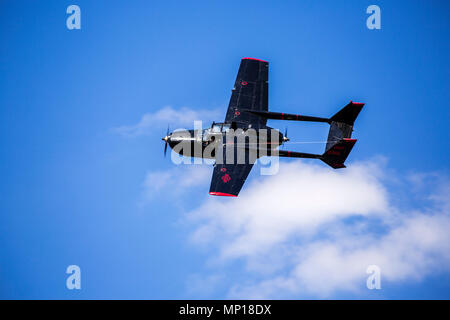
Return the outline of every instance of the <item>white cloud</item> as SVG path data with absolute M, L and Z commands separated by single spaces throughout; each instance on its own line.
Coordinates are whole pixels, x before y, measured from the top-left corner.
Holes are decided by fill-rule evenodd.
M 225 258 L 256 255 L 271 250 L 272 246 L 280 244 L 294 234 L 313 234 L 318 227 L 328 222 L 354 215 L 364 216 L 385 213 L 388 209 L 386 197 L 386 190 L 373 174 L 378 170 L 371 170 L 362 165 L 355 165 L 347 170 L 334 171 L 319 165 L 306 164 L 300 161 L 291 163 L 283 163 L 279 174 L 268 177 L 262 177 L 252 183 L 247 184 L 237 199 L 210 198 L 199 208 L 190 213 L 190 218 L 200 221 L 200 226 L 193 236 L 193 240 L 198 243 L 211 241 L 220 233 L 224 243 L 220 247 L 221 256 Z
M 412 210 L 396 207 L 391 203 L 396 194 L 390 194 L 384 181 L 393 179 L 392 175 L 384 177 L 385 168 L 383 164 L 369 162 L 352 164 L 346 170 L 331 170 L 327 167 L 309 162 L 282 163 L 279 175 L 259 177 L 245 186 L 238 198 L 208 198 L 200 207 L 188 213 L 188 218 L 195 229 L 191 236 L 192 243 L 206 247 L 216 274 L 220 268 L 225 274 L 231 263 L 244 262 L 245 268 L 241 275 L 247 281 L 230 282 L 229 297 L 234 298 L 323 297 L 332 297 L 336 292 L 365 290 L 366 267 L 373 264 L 381 267 L 382 281 L 393 282 L 422 279 L 434 271 L 448 270 L 450 266 L 450 224 L 448 192 L 450 184 L 444 180 L 433 193 L 425 196 L 421 208 Z M 397 180 L 407 180 L 404 186 L 415 190 L 410 179 L 397 176 Z
M 196 110 L 184 107 L 176 109 L 170 106 L 166 106 L 153 113 L 147 113 L 143 115 L 140 121 L 136 124 L 128 126 L 123 126 L 115 128 L 114 131 L 124 136 L 128 136 L 132 137 L 150 134 L 155 127 L 159 129 L 168 125 L 170 125 L 171 131 L 180 127 L 187 128 L 193 128 L 194 121 L 198 120 L 205 121 L 211 121 L 220 119 L 224 117 L 223 111 L 221 112 L 215 109 L 202 109 Z M 203 124 L 204 127 L 211 125 L 208 122 Z
M 254 283 L 233 286 L 230 293 L 232 297 L 243 298 L 259 298 L 276 297 L 282 294 L 288 294 L 302 296 L 311 295 L 322 298 L 328 298 L 336 291 L 357 291 L 364 288 L 367 275 L 365 271 L 368 265 L 376 264 L 381 268 L 382 284 L 384 280 L 393 282 L 400 281 L 420 280 L 434 271 L 447 271 L 450 264 L 450 236 L 447 231 L 450 226 L 450 220 L 448 216 L 439 215 L 435 216 L 425 216 L 420 214 L 405 220 L 400 226 L 395 227 L 386 235 L 378 237 L 372 234 L 367 235 L 349 236 L 342 235 L 327 241 L 311 241 L 295 248 L 296 259 L 289 267 L 289 276 L 272 275 Z M 346 231 L 351 232 L 349 227 Z
M 178 198 L 184 191 L 184 193 L 192 187 L 208 184 L 211 178 L 212 172 L 211 166 L 203 165 L 179 165 L 170 170 L 162 171 L 149 171 L 146 175 L 143 184 L 143 192 L 141 204 L 144 204 L 158 197 L 163 193 L 177 194 Z

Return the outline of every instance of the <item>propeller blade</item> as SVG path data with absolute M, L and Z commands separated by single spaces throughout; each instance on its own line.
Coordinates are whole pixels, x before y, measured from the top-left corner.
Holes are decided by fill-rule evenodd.
M 170 132 L 169 128 L 169 124 L 168 124 L 165 138 L 162 139 L 165 140 L 164 153 L 164 157 L 166 157 L 167 150 L 168 140 L 169 130 Z
M 285 145 L 285 143 L 289 141 L 290 140 L 287 136 L 288 129 L 289 128 L 285 127 L 285 132 L 283 138 L 283 140 L 281 148 L 284 149 Z

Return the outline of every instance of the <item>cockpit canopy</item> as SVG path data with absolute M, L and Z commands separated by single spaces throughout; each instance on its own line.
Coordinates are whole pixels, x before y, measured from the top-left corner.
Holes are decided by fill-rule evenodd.
M 213 123 L 211 127 L 211 133 L 217 133 L 226 132 L 230 129 L 231 125 L 232 124 L 226 123 Z

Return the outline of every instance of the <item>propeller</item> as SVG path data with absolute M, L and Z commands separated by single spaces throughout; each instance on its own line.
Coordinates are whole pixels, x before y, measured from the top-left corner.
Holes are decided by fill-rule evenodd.
M 283 142 L 287 142 L 291 140 L 287 137 L 288 129 L 286 126 L 285 131 L 283 139 Z
M 167 128 L 166 136 L 161 139 L 164 141 L 165 141 L 164 153 L 164 157 L 166 157 L 167 149 L 168 142 L 169 136 L 169 124 Z

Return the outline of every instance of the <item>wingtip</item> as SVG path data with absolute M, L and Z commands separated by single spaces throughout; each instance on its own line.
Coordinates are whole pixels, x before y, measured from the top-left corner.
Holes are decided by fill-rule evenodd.
M 365 103 L 357 102 L 355 102 L 351 100 L 350 101 L 351 104 L 361 106 L 361 107 L 365 105 Z
M 244 58 L 241 59 L 244 60 L 253 60 L 263 62 L 268 63 L 268 61 L 260 59 L 248 57 L 244 57 Z
M 237 195 L 227 194 L 229 193 L 215 192 L 209 192 L 209 195 L 220 196 L 226 196 L 233 197 L 237 197 Z

